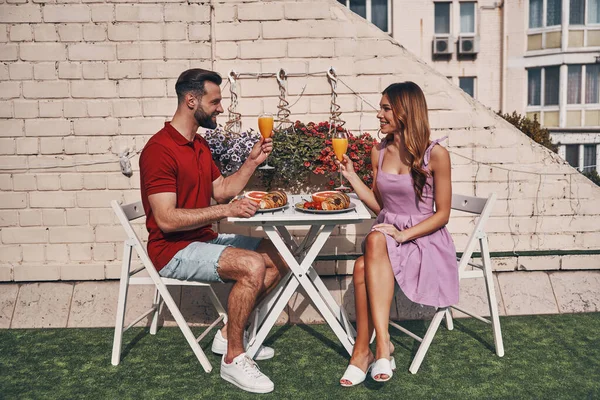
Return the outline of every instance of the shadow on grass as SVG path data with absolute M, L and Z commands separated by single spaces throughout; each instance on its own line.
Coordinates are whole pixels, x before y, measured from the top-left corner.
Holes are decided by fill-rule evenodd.
M 147 337 L 150 333 L 149 329 L 144 329 L 138 333 L 135 337 L 126 344 L 124 348 L 122 347 L 120 358 L 121 361 L 127 357 L 127 356 L 130 352 L 143 338 Z
M 310 325 L 296 325 L 296 326 L 310 335 L 324 344 L 328 347 L 333 350 L 341 356 L 344 357 L 349 357 L 345 349 L 338 341 L 334 341 L 324 335 L 311 327 Z
M 456 319 L 453 319 L 454 323 L 454 329 L 456 330 L 458 326 L 460 331 L 466 334 L 474 339 L 483 345 L 487 349 L 494 353 L 496 353 L 495 346 L 486 339 L 470 328 Z M 488 324 L 489 328 L 489 332 L 493 335 L 492 330 L 492 326 Z M 492 342 L 493 344 L 493 336 L 492 338 Z
M 286 324 L 277 329 L 276 332 L 268 336 L 264 342 L 264 345 L 272 346 L 274 342 L 275 342 L 289 330 L 293 327 L 289 324 Z

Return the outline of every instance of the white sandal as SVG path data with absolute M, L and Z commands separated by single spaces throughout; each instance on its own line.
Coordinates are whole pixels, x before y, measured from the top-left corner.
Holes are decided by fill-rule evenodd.
M 340 385 L 344 387 L 352 387 L 364 382 L 369 371 L 373 366 L 372 362 L 367 368 L 366 372 L 364 372 L 358 367 L 354 365 L 349 364 L 342 377 L 340 381 Z M 343 380 L 350 381 L 350 384 L 345 384 L 341 382 Z
M 380 382 L 386 382 L 391 379 L 396 368 L 396 365 L 394 357 L 389 358 L 391 359 L 382 358 L 377 360 L 373 365 L 371 372 L 371 376 L 375 381 Z M 375 378 L 379 375 L 387 375 L 387 378 Z

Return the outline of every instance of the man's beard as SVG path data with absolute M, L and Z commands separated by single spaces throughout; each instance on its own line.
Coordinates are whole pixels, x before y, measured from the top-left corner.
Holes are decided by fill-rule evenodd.
M 212 118 L 213 115 L 206 114 L 201 108 L 198 108 L 194 114 L 194 116 L 197 122 L 201 127 L 209 129 L 214 129 L 217 127 L 217 123 Z

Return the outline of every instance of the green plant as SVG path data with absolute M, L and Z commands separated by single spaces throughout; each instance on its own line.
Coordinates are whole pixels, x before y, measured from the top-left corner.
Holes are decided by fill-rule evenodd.
M 533 120 L 523 116 L 522 116 L 515 111 L 511 114 L 507 114 L 497 113 L 503 118 L 536 142 L 556 153 L 558 150 L 558 146 L 552 142 L 548 129 L 542 128 L 535 114 Z
M 251 129 L 246 132 L 234 133 L 225 131 L 221 126 L 213 130 L 208 130 L 204 135 L 210 148 L 213 159 L 224 176 L 229 176 L 239 169 L 246 159 L 255 143 L 260 139 L 260 135 Z
M 583 172 L 584 177 L 585 176 L 597 185 L 600 186 L 600 176 L 596 170 L 594 170 L 587 172 Z
M 326 183 L 329 189 L 335 186 L 335 178 L 338 171 L 329 136 L 330 127 L 328 122 L 315 123 L 311 122 L 306 125 L 297 120 L 293 127 L 278 131 L 273 135 L 274 145 L 273 151 L 269 156 L 269 163 L 276 168 L 272 170 L 261 171 L 261 183 L 268 190 L 276 186 L 286 189 L 296 189 L 309 187 L 310 176 L 320 176 L 329 177 Z M 370 154 L 375 141 L 367 132 L 357 137 L 348 132 L 349 140 L 348 155 L 353 162 L 355 170 L 367 185 L 372 186 L 372 172 Z

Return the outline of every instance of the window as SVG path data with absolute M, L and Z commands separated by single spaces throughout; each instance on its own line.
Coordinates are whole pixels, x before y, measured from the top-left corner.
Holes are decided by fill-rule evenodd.
M 556 26 L 561 24 L 562 4 L 562 0 L 529 0 L 529 29 Z M 592 1 L 600 1 L 600 0 L 589 0 Z M 545 16 L 544 13 L 544 4 L 545 6 Z
M 535 68 L 528 69 L 528 106 L 551 106 L 560 104 L 559 103 L 560 71 L 559 66 L 551 66 L 553 67 Z M 544 83 L 542 84 L 542 77 Z
M 585 100 L 586 104 L 595 104 L 600 103 L 599 88 L 600 64 L 588 64 L 584 66 L 586 71 L 585 96 Z
M 582 64 L 577 65 L 568 65 L 567 98 L 567 104 L 582 104 L 583 100 L 587 104 L 596 104 L 600 103 L 600 64 Z M 585 85 L 582 86 L 582 82 L 585 75 Z
M 569 65 L 568 68 L 567 96 L 567 104 L 581 104 L 581 93 L 582 71 L 582 65 Z
M 558 105 L 559 103 L 560 72 L 558 65 L 554 67 L 548 67 L 544 68 L 545 72 L 545 80 L 544 87 L 545 91 L 544 100 L 544 105 Z
M 575 144 L 576 145 L 567 145 L 565 146 L 566 154 L 566 161 L 572 166 L 576 168 L 580 167 L 579 166 L 579 145 Z
M 588 0 L 588 21 L 586 21 L 590 24 L 596 24 L 600 23 L 600 0 Z
M 542 27 L 543 21 L 542 22 L 543 16 L 543 0 L 530 0 L 529 5 L 529 28 L 537 28 Z
M 541 105 L 541 68 L 532 68 L 528 70 L 528 106 L 537 106 Z
M 460 33 L 475 33 L 475 2 L 460 2 Z
M 591 172 L 596 170 L 596 144 L 590 145 L 584 145 L 584 157 L 583 172 Z
M 475 77 L 459 77 L 459 87 L 464 91 L 474 98 L 475 96 Z
M 371 8 L 371 21 L 383 31 L 388 32 L 389 31 L 388 22 L 388 15 L 390 11 L 388 8 L 388 0 L 371 0 L 372 5 Z
M 434 5 L 434 15 L 435 13 L 434 30 L 435 34 L 450 34 L 450 7 L 451 3 L 447 2 L 435 2 Z
M 587 24 L 596 24 L 600 23 L 600 0 L 570 0 L 569 11 L 569 21 L 570 25 L 585 25 L 586 5 L 587 7 Z
M 348 7 L 352 11 L 371 22 L 385 32 L 389 32 L 391 16 L 391 0 L 338 0 L 338 2 Z
M 555 26 L 561 24 L 562 6 L 562 0 L 547 0 L 546 21 L 546 26 Z
M 570 25 L 584 25 L 585 9 L 585 0 L 570 0 L 569 21 Z

